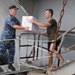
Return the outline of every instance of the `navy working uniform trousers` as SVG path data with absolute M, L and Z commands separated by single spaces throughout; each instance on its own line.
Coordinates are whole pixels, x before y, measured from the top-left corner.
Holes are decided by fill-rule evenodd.
M 15 31 L 17 30 L 12 27 L 14 25 L 20 25 L 20 23 L 17 19 L 15 16 L 14 18 L 11 14 L 9 15 L 8 16 L 5 20 L 5 24 L 2 32 L 0 40 L 1 38 L 1 40 L 10 39 L 14 39 L 15 37 Z M 13 63 L 14 62 L 15 48 L 15 41 L 13 40 L 10 40 L 6 41 L 0 41 L 0 57 L 1 59 L 6 51 L 7 49 L 8 51 L 8 64 Z

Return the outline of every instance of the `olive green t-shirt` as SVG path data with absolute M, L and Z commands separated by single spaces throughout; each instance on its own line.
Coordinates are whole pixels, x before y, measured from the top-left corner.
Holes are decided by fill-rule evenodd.
M 47 31 L 48 39 L 50 40 L 54 40 L 55 35 L 57 28 L 57 23 L 55 19 L 52 19 L 48 21 L 51 25 L 52 26 L 47 27 Z

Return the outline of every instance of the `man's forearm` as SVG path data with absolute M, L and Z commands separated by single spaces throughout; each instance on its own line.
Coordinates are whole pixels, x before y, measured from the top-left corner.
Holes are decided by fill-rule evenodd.
M 20 25 L 21 26 L 15 25 L 12 27 L 16 29 L 20 29 L 20 30 L 25 28 L 23 27 Z
M 41 31 L 40 34 L 47 34 L 47 30 L 43 30 L 45 31 Z
M 39 22 L 35 21 L 33 23 L 39 26 L 45 27 L 44 23 Z
M 46 22 L 48 23 L 44 23 L 38 22 L 34 20 L 33 23 L 37 25 L 42 27 L 46 27 L 50 26 L 50 23 Z

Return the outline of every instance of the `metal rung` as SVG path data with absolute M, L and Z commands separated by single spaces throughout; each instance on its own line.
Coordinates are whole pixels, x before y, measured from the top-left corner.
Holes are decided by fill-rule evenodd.
M 20 45 L 20 47 L 28 47 L 33 45 Z
M 48 48 L 42 47 L 42 48 L 46 50 L 48 50 Z M 40 47 L 41 49 L 41 46 L 39 46 Z
M 35 58 L 33 56 L 31 57 L 20 57 L 20 59 L 31 58 Z

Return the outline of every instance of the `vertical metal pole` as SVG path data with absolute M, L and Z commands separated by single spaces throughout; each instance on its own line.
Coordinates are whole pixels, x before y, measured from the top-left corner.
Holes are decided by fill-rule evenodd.
M 37 56 L 36 60 L 38 60 L 39 49 L 37 48 L 37 51 L 36 58 Z M 39 41 L 40 35 L 38 35 L 38 39 L 37 46 L 38 48 L 39 46 Z
M 29 34 L 26 35 L 28 35 L 27 42 L 27 47 L 26 54 L 26 58 L 28 55 L 28 44 L 29 40 L 28 42 L 29 38 Z
M 43 44 L 43 35 L 41 35 L 41 48 L 42 50 Z M 43 55 L 43 51 L 41 50 L 41 58 Z
M 34 33 L 34 47 L 33 47 L 34 52 L 35 52 L 35 40 L 36 40 L 36 37 Z M 34 60 L 35 55 L 33 55 L 33 60 Z M 34 54 L 35 54 L 35 53 Z
M 20 72 L 21 69 L 20 68 L 20 37 L 17 38 L 19 39 L 18 42 L 19 44 L 16 45 L 19 45 L 18 48 L 19 46 L 18 57 L 18 68 Z

